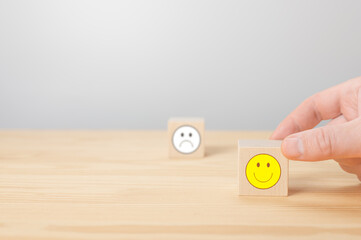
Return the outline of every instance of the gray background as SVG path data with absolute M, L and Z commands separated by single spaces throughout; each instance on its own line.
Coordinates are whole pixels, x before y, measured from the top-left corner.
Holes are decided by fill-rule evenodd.
M 361 74 L 361 1 L 145 1 L 10 1 L 0 1 L 0 128 L 113 129 L 164 129 L 168 118 L 176 116 L 204 116 L 208 129 L 243 129 L 256 130 L 273 129 L 294 108 L 305 98 L 321 90 Z

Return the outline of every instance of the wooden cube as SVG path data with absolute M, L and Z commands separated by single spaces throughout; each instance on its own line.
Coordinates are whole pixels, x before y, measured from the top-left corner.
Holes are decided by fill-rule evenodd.
M 284 157 L 281 151 L 281 141 L 275 140 L 239 140 L 238 145 L 238 167 L 239 195 L 252 195 L 275 196 L 288 196 L 288 175 L 289 169 L 288 159 Z
M 199 158 L 203 157 L 205 152 L 204 148 L 204 119 L 200 118 L 171 118 L 168 122 L 168 130 L 169 152 L 169 158 Z

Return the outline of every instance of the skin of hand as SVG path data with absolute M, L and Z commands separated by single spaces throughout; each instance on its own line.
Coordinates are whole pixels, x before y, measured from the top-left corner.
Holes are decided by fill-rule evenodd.
M 345 171 L 356 175 L 361 182 L 361 77 L 358 77 L 318 93 L 308 98 L 283 120 L 272 134 L 271 139 L 279 140 L 283 140 L 281 149 L 284 155 L 288 158 L 293 160 L 310 161 L 318 161 L 322 160 L 333 159 L 338 162 L 341 168 Z M 313 128 L 323 120 L 331 120 L 325 127 Z

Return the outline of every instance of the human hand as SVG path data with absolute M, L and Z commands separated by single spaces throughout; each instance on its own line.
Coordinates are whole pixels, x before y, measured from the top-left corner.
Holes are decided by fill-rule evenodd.
M 272 135 L 271 139 L 283 140 L 281 149 L 284 155 L 288 158 L 293 160 L 314 161 L 333 159 L 338 162 L 341 168 L 347 172 L 356 174 L 361 182 L 361 77 L 350 80 L 309 97 L 281 122 Z M 332 119 L 326 126 L 313 129 L 320 121 Z

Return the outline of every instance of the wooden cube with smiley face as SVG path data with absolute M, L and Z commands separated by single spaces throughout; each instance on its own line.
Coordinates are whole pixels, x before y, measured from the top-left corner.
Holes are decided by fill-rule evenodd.
M 168 130 L 169 152 L 169 158 L 200 158 L 204 156 L 204 119 L 200 118 L 171 118 L 168 122 Z
M 288 167 L 289 169 L 288 159 L 284 157 L 281 151 L 281 141 L 275 140 L 239 140 L 238 145 L 238 167 L 239 195 L 253 195 L 276 196 L 288 196 Z

